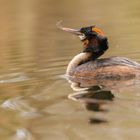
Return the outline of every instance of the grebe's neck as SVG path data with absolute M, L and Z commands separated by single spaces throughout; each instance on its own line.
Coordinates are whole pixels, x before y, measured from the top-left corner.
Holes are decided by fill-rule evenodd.
M 92 53 L 83 52 L 85 53 L 81 53 L 77 55 L 72 59 L 68 65 L 66 73 L 67 75 L 75 68 L 80 64 L 83 62 L 85 62 L 89 60 L 90 60 L 90 59 L 92 55 Z

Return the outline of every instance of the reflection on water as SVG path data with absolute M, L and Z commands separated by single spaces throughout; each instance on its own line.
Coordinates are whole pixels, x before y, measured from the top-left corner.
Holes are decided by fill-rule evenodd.
M 73 84 L 80 87 L 77 87 L 76 88 L 77 93 L 70 94 L 68 97 L 73 100 L 76 101 L 80 102 L 80 103 L 84 104 L 85 108 L 89 111 L 98 112 L 102 112 L 107 113 L 109 110 L 109 106 L 112 104 L 110 103 L 114 101 L 115 96 L 113 93 L 117 90 L 117 93 L 119 93 L 117 89 L 122 90 L 127 89 L 128 91 L 128 86 L 130 87 L 129 88 L 135 87 L 140 85 L 135 81 L 139 82 L 139 80 L 137 79 L 130 79 L 132 80 L 126 79 L 125 81 L 123 80 L 112 81 L 108 80 L 103 81 L 103 79 L 101 82 L 97 81 L 99 83 L 101 83 L 101 85 L 97 86 L 93 85 L 95 84 L 95 79 L 93 83 L 92 80 L 94 79 L 83 80 L 82 78 L 82 85 L 84 85 L 84 81 L 88 86 L 90 85 L 91 87 L 91 83 L 93 84 L 92 87 L 85 88 L 81 88 L 80 86 L 80 83 L 75 83 L 71 81 L 71 84 Z M 92 124 L 99 124 L 109 122 L 109 120 L 103 118 L 103 115 L 99 117 L 95 117 L 89 118 L 89 123 Z M 107 105 L 108 106 L 107 108 L 103 108 Z M 125 83 L 129 84 L 130 85 L 125 85 L 127 84 Z M 73 89 L 74 90 L 75 90 L 75 86 Z M 89 85 L 87 84 L 88 82 L 89 84 Z M 77 88 L 78 88 L 78 92 L 77 89 Z M 134 82 L 131 82 L 132 81 Z M 80 90 L 81 89 L 81 92 Z M 86 90 L 83 90 L 84 89 Z
M 87 91 L 77 91 L 74 96 L 78 103 L 66 97 L 74 92 L 64 77 L 65 71 L 68 63 L 72 57 L 81 51 L 80 41 L 76 38 L 60 31 L 56 28 L 56 22 L 62 19 L 65 25 L 75 28 L 95 24 L 104 30 L 109 38 L 110 46 L 110 50 L 103 56 L 105 57 L 114 55 L 128 57 L 136 61 L 140 62 L 139 39 L 140 31 L 139 16 L 140 12 L 139 8 L 140 2 L 137 0 L 123 0 L 113 1 L 109 0 L 105 1 L 101 0 L 86 0 L 68 1 L 62 0 L 58 1 L 50 0 L 23 0 L 1 1 L 0 10 L 0 16 L 1 20 L 0 25 L 0 96 L 0 138 L 3 140 L 55 140 L 53 139 L 62 140 L 84 140 L 93 138 L 99 140 L 117 139 L 130 140 L 139 138 L 140 122 L 139 116 L 140 116 L 139 102 L 140 92 L 139 84 L 134 84 L 134 81 L 124 82 L 125 84 L 114 85 L 112 89 L 108 90 L 113 86 L 108 84 L 107 88 L 100 86 Z M 96 84 L 97 85 L 104 85 L 104 83 Z
M 96 87 L 93 88 L 88 91 L 84 92 L 82 91 L 75 94 L 73 94 L 69 95 L 69 98 L 80 102 L 83 103 L 84 103 L 85 107 L 88 111 L 101 112 L 105 112 L 105 113 L 109 110 L 104 108 L 104 105 L 108 104 L 112 101 L 113 101 L 114 96 L 110 91 L 106 91 L 102 90 L 96 86 Z M 98 124 L 107 122 L 108 121 L 102 118 L 94 118 L 94 116 L 88 120 L 92 124 Z

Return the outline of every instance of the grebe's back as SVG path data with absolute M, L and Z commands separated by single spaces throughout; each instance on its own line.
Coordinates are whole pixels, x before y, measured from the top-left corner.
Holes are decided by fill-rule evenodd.
M 76 67 L 71 68 L 67 74 L 69 76 L 71 76 L 75 78 L 92 79 L 99 80 L 104 79 L 102 80 L 108 79 L 112 80 L 129 79 L 134 78 L 140 75 L 140 64 L 134 61 L 132 61 L 126 58 L 122 57 L 111 57 L 109 58 L 104 58 L 98 59 L 94 61 L 91 60 Z

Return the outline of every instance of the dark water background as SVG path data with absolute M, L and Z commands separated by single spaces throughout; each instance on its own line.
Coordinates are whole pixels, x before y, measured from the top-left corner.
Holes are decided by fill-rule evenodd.
M 110 45 L 110 50 L 103 56 L 121 56 L 128 57 L 136 61 L 140 62 L 140 1 L 136 0 L 105 0 L 33 0 L 0 0 L 0 71 L 0 139 L 3 140 L 89 140 L 93 139 L 100 140 L 107 140 L 111 139 L 116 140 L 135 140 L 139 139 L 140 135 L 140 89 L 139 85 L 118 88 L 112 91 L 107 93 L 109 96 L 107 102 L 104 106 L 104 109 L 99 109 L 98 104 L 86 104 L 82 102 L 75 102 L 67 98 L 68 95 L 74 93 L 69 84 L 64 77 L 65 72 L 67 65 L 71 58 L 82 50 L 82 47 L 79 40 L 75 37 L 61 31 L 56 28 L 56 21 L 63 20 L 65 25 L 69 27 L 78 28 L 90 25 L 96 25 L 104 30 L 109 39 Z

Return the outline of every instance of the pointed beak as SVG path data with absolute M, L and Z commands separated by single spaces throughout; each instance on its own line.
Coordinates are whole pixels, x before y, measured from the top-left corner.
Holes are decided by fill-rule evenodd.
M 78 30 L 69 28 L 63 27 L 61 23 L 62 23 L 62 21 L 58 21 L 60 22 L 57 22 L 56 26 L 60 29 L 67 32 L 71 33 L 75 35 L 78 35 L 79 36 L 84 34 L 82 33 Z

